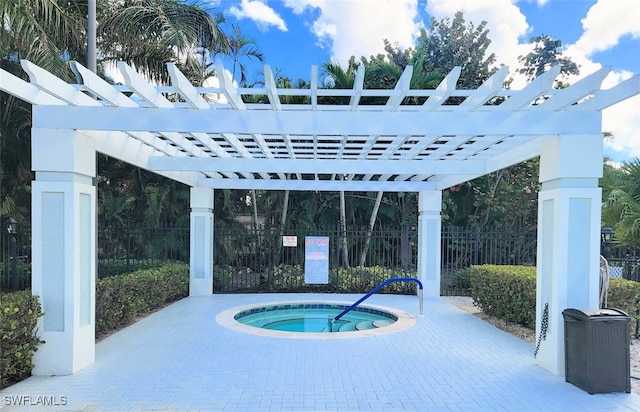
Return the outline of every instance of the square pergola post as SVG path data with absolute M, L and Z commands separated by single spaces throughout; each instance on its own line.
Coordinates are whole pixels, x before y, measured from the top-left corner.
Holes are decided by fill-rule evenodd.
M 214 217 L 213 213 L 214 203 L 214 192 L 211 188 L 192 187 L 190 190 L 190 203 L 191 207 L 190 220 L 190 268 L 189 291 L 189 296 L 204 296 L 213 294 L 213 275 L 214 265 L 213 256 L 214 250 L 213 246 L 214 242 Z
M 45 341 L 34 354 L 34 375 L 60 375 L 71 374 L 93 363 L 95 358 L 95 289 L 96 267 L 96 189 L 93 183 L 96 173 L 96 155 L 93 139 L 69 129 L 43 129 L 33 128 L 32 133 L 32 163 L 36 178 L 32 186 L 32 292 L 39 297 L 45 315 L 39 320 L 37 329 L 40 339 Z
M 562 312 L 566 308 L 597 309 L 599 305 L 599 260 L 601 205 L 601 190 L 598 186 L 598 179 L 602 176 L 603 136 L 595 135 L 560 135 L 551 137 L 542 148 L 540 166 L 540 180 L 542 187 L 539 193 L 537 275 L 536 337 L 540 336 L 543 320 L 544 307 L 548 305 L 548 327 L 546 333 L 546 340 L 542 341 L 537 357 L 537 363 L 557 375 L 564 375 L 564 322 Z
M 423 191 L 419 193 L 418 238 L 419 251 L 418 254 L 418 277 L 423 284 L 424 290 L 424 297 L 432 298 L 440 296 L 441 264 L 441 223 L 442 191 Z

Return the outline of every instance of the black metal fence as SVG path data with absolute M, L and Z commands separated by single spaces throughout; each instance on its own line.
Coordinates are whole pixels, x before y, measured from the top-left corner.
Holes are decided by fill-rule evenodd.
M 364 267 L 373 268 L 367 272 L 374 275 L 378 272 L 390 270 L 408 275 L 417 271 L 417 233 L 408 227 L 402 228 L 380 229 L 370 232 L 365 229 L 349 229 L 343 233 L 339 228 L 309 231 L 292 230 L 282 233 L 274 229 L 260 228 L 256 230 L 241 228 L 215 228 L 215 230 L 215 248 L 214 255 L 215 263 L 214 292 L 239 292 L 288 291 L 299 290 L 305 286 L 302 270 L 305 259 L 305 237 L 310 236 L 326 237 L 329 241 L 328 263 L 331 273 L 330 278 L 339 282 L 337 268 L 352 267 Z M 322 290 L 321 286 L 316 286 L 313 290 Z
M 536 265 L 537 241 L 537 234 L 535 229 L 526 230 L 513 228 L 490 228 L 482 231 L 479 226 L 469 227 L 442 226 L 441 286 L 441 295 L 464 295 L 470 293 L 467 279 L 461 279 L 456 276 L 456 272 L 472 265 L 488 264 L 507 265 Z
M 0 232 L 0 290 L 4 291 L 11 290 L 22 290 L 30 288 L 31 284 L 31 232 L 29 228 L 22 228 L 19 226 L 15 226 L 11 229 L 3 223 Z
M 98 262 L 97 277 L 102 278 L 146 268 L 156 267 L 167 261 L 176 261 L 189 262 L 189 228 L 167 226 L 156 228 L 133 226 L 98 227 L 97 248 L 97 256 Z
M 631 280 L 640 282 L 640 252 L 632 249 L 609 247 L 605 246 L 602 254 L 606 257 L 609 264 L 610 273 L 610 277 Z
M 279 232 L 272 228 L 228 227 L 217 226 L 214 231 L 214 262 L 215 292 L 284 291 L 301 290 L 304 286 L 303 270 L 305 255 L 304 240 L 306 236 L 326 236 L 329 240 L 329 265 L 331 282 L 344 282 L 344 270 L 341 279 L 337 279 L 339 268 L 351 268 L 350 276 L 370 276 L 380 272 L 380 276 L 397 275 L 416 276 L 419 244 L 415 227 L 383 228 L 370 231 L 359 228 L 350 228 L 344 233 L 337 227 L 321 230 Z M 442 281 L 441 294 L 456 295 L 468 293 L 468 284 L 456 277 L 457 270 L 476 264 L 536 264 L 536 232 L 520 230 L 482 230 L 477 227 L 465 228 L 442 226 Z M 99 227 L 97 236 L 98 278 L 156 266 L 167 261 L 189 262 L 189 229 L 173 227 L 151 228 L 132 226 Z M 5 290 L 29 288 L 31 279 L 30 256 L 31 237 L 30 230 L 25 229 L 16 234 L 2 232 L 0 243 L 2 252 L 0 268 L 0 287 Z M 368 267 L 367 271 L 357 271 L 357 267 Z M 289 243 L 283 243 L 283 236 L 288 236 Z

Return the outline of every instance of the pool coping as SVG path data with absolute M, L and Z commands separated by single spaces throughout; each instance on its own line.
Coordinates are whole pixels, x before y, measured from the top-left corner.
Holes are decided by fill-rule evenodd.
M 392 334 L 411 328 L 416 324 L 416 318 L 412 315 L 398 309 L 378 305 L 362 304 L 358 307 L 361 307 L 389 312 L 396 317 L 397 321 L 389 325 L 380 328 L 357 331 L 327 333 L 299 332 L 290 332 L 264 329 L 247 325 L 237 321 L 234 317 L 237 313 L 257 307 L 303 303 L 304 304 L 333 304 L 350 306 L 353 303 L 341 301 L 315 301 L 298 300 L 294 301 L 263 302 L 259 304 L 255 304 L 236 307 L 225 310 L 219 313 L 215 319 L 220 326 L 243 333 L 254 335 L 293 339 L 344 339 L 368 337 Z

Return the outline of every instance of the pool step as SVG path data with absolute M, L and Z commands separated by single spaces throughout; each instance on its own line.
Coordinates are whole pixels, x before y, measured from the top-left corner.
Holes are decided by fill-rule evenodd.
M 394 323 L 390 320 L 378 320 L 374 321 L 349 322 L 341 326 L 338 331 L 341 332 L 359 331 L 380 328 L 388 325 Z
M 376 328 L 374 325 L 373 321 L 361 321 L 363 322 L 359 322 L 355 325 L 355 329 L 359 331 L 362 330 L 366 330 Z
M 356 329 L 356 324 L 353 322 L 349 322 L 343 325 L 339 328 L 339 332 L 344 332 L 355 331 Z
M 377 328 L 379 328 L 390 325 L 390 324 L 394 323 L 393 321 L 389 320 L 375 320 L 377 321 L 373 321 L 373 326 Z

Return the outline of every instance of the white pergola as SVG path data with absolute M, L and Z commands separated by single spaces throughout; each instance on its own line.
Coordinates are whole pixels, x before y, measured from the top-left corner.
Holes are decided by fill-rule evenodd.
M 460 67 L 451 71 L 435 90 L 410 90 L 411 66 L 406 69 L 393 90 L 364 89 L 364 67 L 358 69 L 353 90 L 319 89 L 317 68 L 312 67 L 310 89 L 278 89 L 269 66 L 264 66 L 265 88 L 237 88 L 222 66 L 217 68 L 219 88 L 194 87 L 173 64 L 167 65 L 172 85 L 154 86 L 124 62 L 118 65 L 126 85 L 112 86 L 76 62 L 71 64 L 79 84 L 67 83 L 28 61 L 21 61 L 31 83 L 0 70 L 0 89 L 33 105 L 32 166 L 36 176 L 32 187 L 33 293 L 39 295 L 46 314 L 38 325 L 41 337 L 45 342 L 35 354 L 35 375 L 70 374 L 94 362 L 96 230 L 95 202 L 96 152 L 100 152 L 191 186 L 191 224 L 190 295 L 211 295 L 213 279 L 213 190 L 224 188 L 275 190 L 369 191 L 419 192 L 419 248 L 418 273 L 427 297 L 439 297 L 442 190 L 533 157 L 541 156 L 538 226 L 537 328 L 540 332 L 543 307 L 549 304 L 549 328 L 536 360 L 553 374 L 564 375 L 563 309 L 570 307 L 595 309 L 598 305 L 601 191 L 598 186 L 603 158 L 602 110 L 640 92 L 640 75 L 605 91 L 600 86 L 610 68 L 603 68 L 562 91 L 551 87 L 561 68 L 554 67 L 519 91 L 502 89 L 508 70 L 505 66 L 476 90 L 456 90 Z M 244 103 L 247 95 L 260 95 L 265 103 Z M 342 98 L 346 104 L 322 104 L 326 97 Z M 305 104 L 284 104 L 294 98 Z M 385 104 L 370 104 L 372 96 Z

